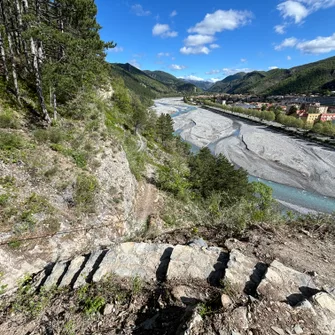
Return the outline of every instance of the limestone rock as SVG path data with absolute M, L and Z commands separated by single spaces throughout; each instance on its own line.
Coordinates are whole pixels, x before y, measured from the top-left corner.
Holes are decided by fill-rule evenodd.
M 244 255 L 239 251 L 235 249 L 230 251 L 229 260 L 225 274 L 225 281 L 231 285 L 233 289 L 239 292 L 237 293 L 242 293 L 245 289 L 247 283 L 251 283 L 251 278 L 254 273 L 256 277 L 257 271 L 254 271 L 258 261 L 254 258 L 248 257 Z M 261 278 L 254 278 L 254 283 L 256 286 L 256 281 L 260 282 Z
M 313 297 L 314 300 L 321 308 L 326 309 L 331 312 L 335 317 L 335 299 L 329 294 L 324 292 L 320 292 Z
M 167 267 L 169 263 L 172 246 L 167 244 L 158 244 L 138 243 L 128 242 L 115 247 L 108 251 L 106 255 L 100 264 L 99 267 L 93 277 L 94 282 L 100 281 L 104 276 L 110 273 L 113 273 L 121 277 L 125 277 L 132 278 L 138 276 L 147 281 L 158 279 L 161 280 L 165 275 Z
M 235 329 L 236 329 L 240 331 L 248 329 L 249 326 L 247 316 L 247 308 L 245 307 L 237 307 L 232 313 L 232 321 Z
M 85 257 L 83 256 L 78 256 L 72 260 L 64 276 L 61 281 L 60 285 L 58 286 L 61 287 L 70 286 L 70 285 L 76 274 L 80 269 L 85 260 Z
M 191 305 L 195 304 L 200 301 L 205 301 L 206 299 L 206 295 L 201 292 L 190 287 L 185 285 L 179 285 L 175 287 L 174 287 L 171 292 L 173 296 L 175 299 L 180 301 L 186 305 Z
M 223 308 L 227 309 L 233 302 L 232 301 L 230 297 L 226 294 L 222 294 L 221 297 L 221 301 Z
M 167 277 L 169 280 L 174 279 L 189 279 L 189 278 L 206 280 L 207 279 L 211 282 L 221 280 L 225 266 L 223 261 L 224 255 L 219 248 L 199 249 L 193 248 L 189 246 L 185 246 L 177 245 L 173 250 L 168 270 Z
M 77 288 L 81 286 L 85 285 L 87 277 L 92 271 L 95 264 L 97 260 L 102 253 L 104 251 L 98 250 L 100 251 L 93 252 L 89 257 L 83 269 L 80 273 L 76 281 L 73 286 L 73 288 Z
M 47 278 L 43 286 L 48 289 L 54 286 L 56 286 L 58 281 L 64 272 L 66 268 L 66 262 L 59 262 L 54 265 L 54 266 L 51 273 Z
M 271 264 L 267 272 L 265 277 L 259 285 L 257 290 L 260 295 L 270 300 L 281 301 L 287 300 L 290 304 L 294 305 L 303 300 L 306 295 L 314 295 L 310 292 L 315 292 L 316 287 L 312 279 L 309 275 L 299 272 L 291 268 L 286 267 L 281 263 L 275 260 Z

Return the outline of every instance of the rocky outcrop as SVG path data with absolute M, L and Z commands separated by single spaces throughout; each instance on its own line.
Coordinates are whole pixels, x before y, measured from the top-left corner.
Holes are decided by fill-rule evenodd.
M 311 334 L 324 334 L 333 335 L 335 330 L 335 296 L 330 292 L 326 292 L 315 285 L 310 275 L 295 270 L 275 260 L 269 265 L 260 262 L 254 257 L 247 256 L 237 249 L 232 249 L 228 252 L 220 248 L 208 247 L 206 243 L 200 243 L 196 241 L 186 245 L 180 245 L 141 243 L 128 242 L 117 245 L 109 249 L 96 251 L 86 255 L 48 265 L 43 271 L 33 276 L 32 283 L 38 292 L 42 287 L 47 289 L 55 286 L 77 288 L 89 283 L 102 281 L 110 275 L 129 279 L 138 278 L 153 285 L 175 285 L 171 290 L 171 296 L 178 306 L 186 306 L 185 314 L 181 316 L 182 323 L 177 334 L 216 334 L 218 328 L 220 334 L 226 335 L 237 334 L 255 334 L 255 329 L 259 329 L 258 334 Z M 206 307 L 210 298 L 206 286 L 222 292 L 214 304 L 221 303 L 221 311 L 212 318 L 212 325 L 206 324 L 206 316 L 211 307 Z M 153 317 L 142 323 L 141 327 L 153 329 L 160 314 L 156 313 Z M 106 308 L 106 314 L 110 313 Z

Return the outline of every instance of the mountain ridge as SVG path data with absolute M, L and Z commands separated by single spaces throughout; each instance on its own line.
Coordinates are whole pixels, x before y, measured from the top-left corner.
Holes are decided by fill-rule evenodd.
M 280 95 L 294 93 L 300 94 L 307 93 L 320 92 L 326 90 L 335 90 L 335 57 L 331 57 L 323 60 L 294 67 L 287 69 L 273 69 L 269 71 L 255 71 L 247 73 L 242 72 L 235 74 L 215 83 L 209 90 L 211 92 L 237 94 L 262 94 L 267 95 L 276 94 Z

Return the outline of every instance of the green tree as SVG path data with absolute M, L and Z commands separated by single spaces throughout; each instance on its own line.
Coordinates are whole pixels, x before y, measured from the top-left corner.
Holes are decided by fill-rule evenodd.
M 156 132 L 158 139 L 159 140 L 160 140 L 162 144 L 166 146 L 173 138 L 173 121 L 170 115 L 168 114 L 161 114 L 158 118 L 156 126 Z

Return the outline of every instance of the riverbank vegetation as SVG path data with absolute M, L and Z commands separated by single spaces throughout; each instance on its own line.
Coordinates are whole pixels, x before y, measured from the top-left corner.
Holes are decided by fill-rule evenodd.
M 209 100 L 205 100 L 202 102 L 206 105 L 215 107 L 224 110 L 244 115 L 256 117 L 261 120 L 274 121 L 288 127 L 291 127 L 303 130 L 307 133 L 310 132 L 321 135 L 330 136 L 335 136 L 335 125 L 331 121 L 327 122 L 317 122 L 313 125 L 305 122 L 301 119 L 299 119 L 293 116 L 283 114 L 280 108 L 272 108 L 272 110 L 262 110 L 248 109 L 240 107 L 219 104 L 213 102 Z

